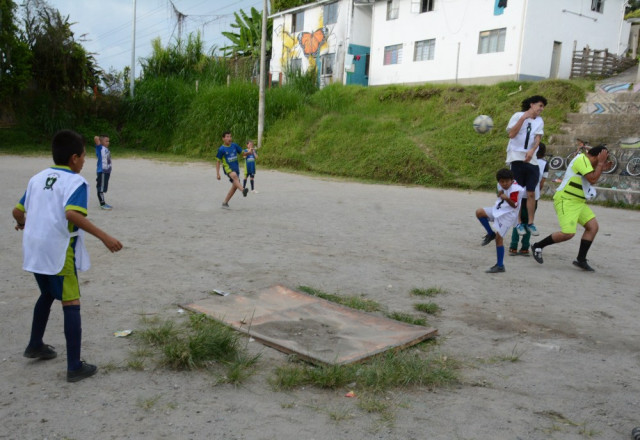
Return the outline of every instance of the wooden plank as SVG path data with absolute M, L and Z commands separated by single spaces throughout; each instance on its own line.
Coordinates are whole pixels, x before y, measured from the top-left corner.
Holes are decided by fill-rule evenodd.
M 204 314 L 256 339 L 266 345 L 289 354 L 295 354 L 301 358 L 317 364 L 340 365 L 359 362 L 389 350 L 397 350 L 410 346 L 437 335 L 437 329 L 413 325 L 352 309 L 280 285 L 276 285 L 250 296 L 232 294 L 224 297 L 214 296 L 189 304 L 181 305 L 185 309 Z

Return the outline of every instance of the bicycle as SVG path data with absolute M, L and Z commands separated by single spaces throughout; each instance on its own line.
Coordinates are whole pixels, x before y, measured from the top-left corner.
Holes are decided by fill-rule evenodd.
M 633 156 L 628 162 L 626 166 L 626 172 L 631 176 L 639 176 L 640 174 L 640 157 L 636 156 Z
M 588 141 L 583 141 L 577 138 L 578 147 L 575 151 L 570 153 L 565 159 L 565 165 L 568 167 L 572 160 L 580 153 L 585 153 L 591 148 Z M 609 151 L 608 157 L 602 172 L 602 174 L 611 174 L 617 169 L 618 165 L 618 161 L 615 155 L 612 151 Z

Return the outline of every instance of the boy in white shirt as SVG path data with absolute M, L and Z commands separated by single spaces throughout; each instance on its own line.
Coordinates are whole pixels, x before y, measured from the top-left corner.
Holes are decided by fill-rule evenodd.
M 498 273 L 505 272 L 504 261 L 504 249 L 503 238 L 511 228 L 515 226 L 517 222 L 518 211 L 524 190 L 514 179 L 513 173 L 510 169 L 503 168 L 497 172 L 496 176 L 497 182 L 498 198 L 493 207 L 478 208 L 476 211 L 476 216 L 488 234 L 483 238 L 482 245 L 483 247 L 495 239 L 496 243 L 497 263 L 486 271 L 488 273 Z M 488 222 L 493 222 L 496 229 L 495 233 Z
M 43 340 L 52 304 L 56 299 L 61 301 L 64 317 L 64 329 L 67 352 L 67 382 L 75 382 L 94 375 L 98 368 L 80 359 L 81 341 L 80 290 L 76 271 L 86 271 L 89 267 L 89 259 L 84 246 L 84 231 L 98 237 L 111 252 L 119 251 L 123 246 L 120 242 L 97 227 L 87 219 L 88 183 L 79 173 L 84 165 L 86 152 L 82 136 L 70 130 L 62 130 L 55 134 L 52 144 L 52 154 L 55 165 L 42 171 L 31 178 L 26 191 L 12 212 L 17 223 L 15 230 L 24 230 L 23 241 L 23 269 L 34 274 L 40 290 L 40 296 L 34 308 L 30 341 L 24 353 L 27 358 L 46 360 L 55 358 L 57 354 L 51 345 L 44 344 Z

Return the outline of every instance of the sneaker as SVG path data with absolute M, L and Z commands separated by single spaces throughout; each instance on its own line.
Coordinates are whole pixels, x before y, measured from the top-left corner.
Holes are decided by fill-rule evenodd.
M 105 210 L 109 210 L 109 211 L 113 209 L 113 207 L 112 206 L 108 204 L 100 205 L 101 209 Z
M 242 192 L 244 197 L 246 197 L 248 193 L 249 189 L 248 188 L 244 188 Z
M 532 248 L 533 254 L 533 256 L 536 262 L 540 263 L 538 264 L 543 264 L 542 249 L 543 248 L 535 247 L 535 244 Z
M 529 224 L 525 226 L 527 227 L 526 228 L 530 233 L 531 235 L 535 236 L 539 236 L 539 232 L 535 226 L 534 224 Z
M 530 251 L 527 249 L 521 249 L 518 254 L 526 257 L 530 256 Z
M 518 253 L 517 249 L 509 248 L 508 252 L 509 254 L 509 255 L 513 256 L 517 256 L 518 254 Z
M 489 234 L 485 235 L 481 244 L 483 246 L 485 246 L 495 239 L 496 235 L 494 232 L 493 234 Z
M 251 192 L 255 194 L 259 193 L 258 192 L 257 190 L 252 190 Z
M 227 209 L 229 209 L 230 208 L 228 203 L 223 202 L 222 204 L 222 208 Z
M 56 358 L 57 354 L 53 347 L 44 343 L 43 345 L 37 348 L 33 348 L 27 347 L 23 355 L 24 357 L 33 359 L 36 358 L 42 360 L 48 360 Z
M 527 232 L 525 227 L 523 224 L 519 224 L 516 226 L 516 230 L 517 232 L 520 236 L 524 236 L 526 233 Z
M 81 366 L 79 369 L 71 371 L 67 371 L 67 382 L 77 382 L 84 379 L 94 375 L 98 370 L 97 366 L 90 364 L 86 363 L 85 361 L 81 361 Z
M 500 266 L 496 264 L 484 272 L 489 273 L 502 273 L 506 271 L 504 266 Z
M 585 271 L 591 272 L 595 272 L 595 270 L 589 265 L 587 260 L 582 261 L 578 261 L 577 259 L 573 261 L 573 265 L 578 267 L 584 270 Z

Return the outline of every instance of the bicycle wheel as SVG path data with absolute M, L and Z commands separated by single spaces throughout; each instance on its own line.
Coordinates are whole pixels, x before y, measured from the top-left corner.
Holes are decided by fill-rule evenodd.
M 626 166 L 626 170 L 629 175 L 634 176 L 639 176 L 640 174 L 640 157 L 632 157 L 628 162 Z
M 553 170 L 557 170 L 561 169 L 564 165 L 564 160 L 562 157 L 558 156 L 555 156 L 551 157 L 548 163 L 549 164 L 549 168 Z
M 618 163 L 616 156 L 613 154 L 609 154 L 607 160 L 605 164 L 605 170 L 602 171 L 603 174 L 611 174 L 617 169 Z
M 565 161 L 565 166 L 568 167 L 571 161 L 577 156 L 578 152 L 575 151 L 566 156 Z

